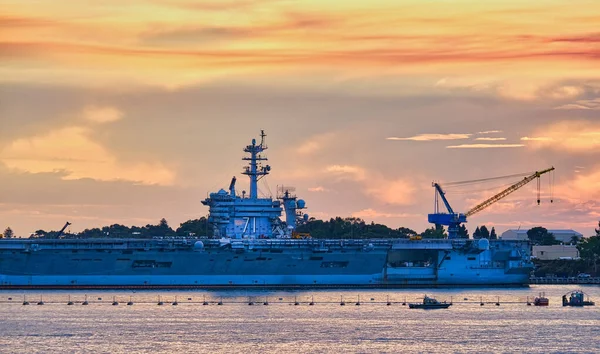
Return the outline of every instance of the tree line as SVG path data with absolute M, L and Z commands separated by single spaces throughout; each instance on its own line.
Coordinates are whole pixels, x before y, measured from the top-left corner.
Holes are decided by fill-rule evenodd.
M 129 227 L 124 225 L 116 224 L 99 228 L 86 229 L 78 233 L 74 233 L 66 232 L 61 235 L 61 238 L 135 238 L 149 239 L 156 237 L 212 237 L 213 231 L 208 222 L 206 216 L 201 218 L 186 221 L 180 224 L 178 228 L 174 229 L 170 227 L 166 219 L 161 219 L 156 225 L 148 224 L 145 226 L 133 226 Z M 52 231 L 38 230 L 29 238 L 47 238 L 52 239 L 59 237 L 59 231 Z

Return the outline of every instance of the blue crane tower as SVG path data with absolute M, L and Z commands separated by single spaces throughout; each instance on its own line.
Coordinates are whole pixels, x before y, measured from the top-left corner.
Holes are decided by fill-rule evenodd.
M 458 213 L 454 211 L 446 197 L 446 194 L 439 183 L 431 183 L 435 190 L 434 214 L 428 214 L 428 222 L 435 224 L 448 226 L 448 239 L 458 238 L 458 230 L 460 225 L 467 222 L 467 218 L 481 211 L 519 189 L 535 179 L 538 178 L 538 194 L 537 203 L 540 204 L 540 184 L 539 177 L 544 174 L 552 171 L 556 168 L 552 167 L 541 171 L 537 171 L 493 196 L 480 203 L 465 213 Z M 447 212 L 441 211 L 439 205 L 439 199 L 441 199 L 447 211 Z

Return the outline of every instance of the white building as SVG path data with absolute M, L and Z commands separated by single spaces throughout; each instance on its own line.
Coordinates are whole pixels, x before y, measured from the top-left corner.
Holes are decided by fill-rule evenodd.
M 573 235 L 580 239 L 584 236 L 580 233 L 570 229 L 560 229 L 550 230 L 549 228 L 548 232 L 553 234 L 556 240 L 566 244 L 571 242 Z M 501 234 L 500 238 L 506 240 L 528 240 L 527 229 L 523 230 L 507 230 Z
M 549 246 L 532 246 L 532 257 L 542 260 L 572 259 L 579 259 L 579 252 L 575 245 L 553 245 Z

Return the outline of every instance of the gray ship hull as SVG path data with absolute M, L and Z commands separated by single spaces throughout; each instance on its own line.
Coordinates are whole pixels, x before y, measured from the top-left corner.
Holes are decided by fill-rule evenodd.
M 478 249 L 466 241 L 447 240 L 433 241 L 407 241 L 379 240 L 375 241 L 337 240 L 318 241 L 310 240 L 245 240 L 232 243 L 212 240 L 195 241 L 86 240 L 22 241 L 0 241 L 0 288 L 114 288 L 191 287 L 197 288 L 232 287 L 391 287 L 428 286 L 522 286 L 527 284 L 531 268 L 527 244 L 520 242 L 496 242 L 487 250 Z

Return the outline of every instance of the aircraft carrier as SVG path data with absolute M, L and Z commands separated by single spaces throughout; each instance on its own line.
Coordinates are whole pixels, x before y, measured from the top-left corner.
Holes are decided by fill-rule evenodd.
M 209 207 L 209 221 L 214 231 L 214 238 L 153 239 L 0 239 L 0 288 L 97 289 L 122 288 L 292 288 L 365 287 L 369 288 L 459 286 L 526 286 L 532 269 L 529 242 L 519 241 L 457 239 L 455 233 L 456 220 L 463 221 L 463 213 L 450 221 L 450 239 L 378 239 L 352 240 L 296 238 L 295 227 L 309 219 L 303 212 L 307 204 L 295 196 L 292 189 L 280 188 L 276 198 L 259 198 L 257 182 L 270 173 L 271 167 L 263 163 L 268 159 L 262 154 L 266 149 L 265 134 L 261 132 L 260 143 L 253 139 L 245 148 L 247 165 L 242 173 L 250 178 L 249 194 L 236 192 L 236 178 L 232 179 L 229 189 L 210 194 L 202 203 Z

